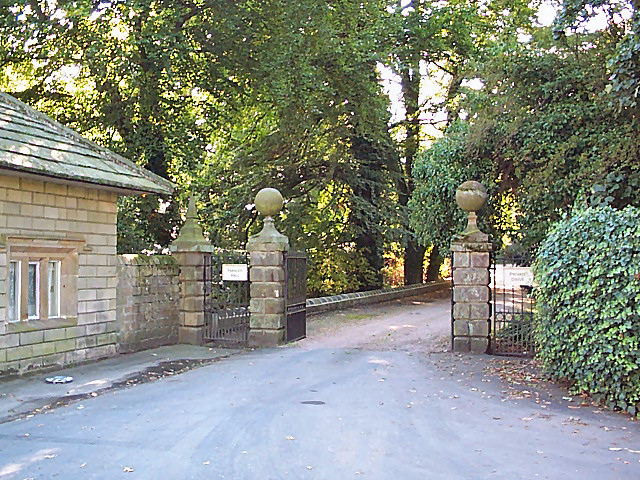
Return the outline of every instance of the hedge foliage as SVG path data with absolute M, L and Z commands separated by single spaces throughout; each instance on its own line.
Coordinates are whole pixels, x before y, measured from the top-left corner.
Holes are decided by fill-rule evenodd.
M 570 381 L 574 392 L 587 392 L 611 408 L 624 410 L 640 417 L 640 279 L 636 278 L 640 271 L 640 208 L 630 207 L 620 210 L 609 207 L 592 207 L 581 211 L 557 223 L 539 248 L 534 272 L 539 286 L 536 290 L 537 312 L 535 335 L 538 346 L 538 354 L 546 371 L 554 377 Z

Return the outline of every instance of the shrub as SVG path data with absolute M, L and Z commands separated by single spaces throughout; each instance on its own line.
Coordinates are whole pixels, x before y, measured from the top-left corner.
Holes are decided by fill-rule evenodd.
M 554 377 L 571 381 L 573 392 L 586 392 L 611 408 L 624 410 L 640 417 L 640 281 L 637 277 L 640 272 L 640 209 L 632 206 L 620 211 L 607 206 L 585 209 L 557 223 L 539 248 L 534 271 L 539 286 L 536 290 L 537 308 L 535 334 L 539 357 L 545 370 Z

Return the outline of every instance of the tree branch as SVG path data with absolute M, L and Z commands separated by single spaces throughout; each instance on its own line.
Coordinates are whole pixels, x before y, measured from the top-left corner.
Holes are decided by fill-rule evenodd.
M 453 76 L 454 74 L 454 72 L 437 63 L 432 61 L 431 63 L 446 73 Z

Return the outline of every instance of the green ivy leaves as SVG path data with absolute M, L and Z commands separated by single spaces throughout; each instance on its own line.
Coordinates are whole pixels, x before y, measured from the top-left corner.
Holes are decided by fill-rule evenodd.
M 640 209 L 631 206 L 619 211 L 609 206 L 588 208 L 558 222 L 540 246 L 534 271 L 539 286 L 536 292 L 538 307 L 535 333 L 539 356 L 545 369 L 553 376 L 571 381 L 575 391 L 588 392 L 612 408 L 621 409 L 640 417 L 640 279 L 635 275 L 640 274 Z

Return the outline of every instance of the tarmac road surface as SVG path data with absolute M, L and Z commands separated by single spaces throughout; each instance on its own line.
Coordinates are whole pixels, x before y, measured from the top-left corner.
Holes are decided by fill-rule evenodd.
M 108 389 L 43 413 L 32 412 L 0 425 L 0 479 L 249 479 L 253 480 L 308 479 L 452 480 L 523 479 L 640 480 L 640 427 L 628 417 L 585 405 L 554 390 L 533 392 L 533 387 L 509 386 L 488 371 L 490 359 L 438 351 L 429 353 L 407 348 L 387 348 L 377 340 L 353 348 L 325 346 L 337 340 L 325 331 L 323 342 L 241 353 L 192 370 L 128 388 Z M 429 311 L 442 311 L 445 300 L 380 307 L 377 314 L 373 309 L 376 337 L 384 331 L 381 321 L 388 317 L 388 327 L 397 327 L 400 309 L 417 324 L 431 317 Z M 367 313 L 351 313 L 356 325 L 343 328 L 362 328 Z M 101 365 L 95 364 L 95 376 L 100 377 Z M 334 335 L 347 334 L 338 328 Z

